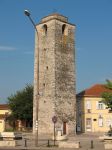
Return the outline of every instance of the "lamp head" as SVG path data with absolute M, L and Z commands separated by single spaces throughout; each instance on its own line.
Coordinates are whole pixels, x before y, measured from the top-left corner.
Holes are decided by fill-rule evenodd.
M 24 14 L 27 16 L 30 16 L 30 12 L 28 10 L 24 10 Z

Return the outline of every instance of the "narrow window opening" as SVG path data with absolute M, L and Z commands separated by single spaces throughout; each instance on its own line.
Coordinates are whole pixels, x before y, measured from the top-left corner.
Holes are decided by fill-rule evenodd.
M 65 32 L 65 29 L 66 25 L 64 24 L 62 27 L 62 34 L 66 33 Z
M 65 24 L 63 24 L 62 27 L 62 35 L 63 35 L 67 36 L 68 34 L 68 26 Z
M 43 27 L 44 36 L 45 35 L 47 35 L 47 27 L 46 23 Z
M 48 66 L 46 66 L 47 71 L 48 70 Z

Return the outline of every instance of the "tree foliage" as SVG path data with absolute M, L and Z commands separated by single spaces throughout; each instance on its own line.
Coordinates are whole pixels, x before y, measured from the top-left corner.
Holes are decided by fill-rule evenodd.
M 103 100 L 102 101 L 107 107 L 108 108 L 111 110 L 112 110 L 112 92 L 103 92 L 102 95 Z M 111 90 L 112 90 L 112 82 L 110 80 L 106 80 L 106 84 L 105 87 Z
M 106 86 L 105 84 L 106 88 L 107 88 L 112 90 L 112 81 L 111 81 L 107 79 L 106 82 Z
M 108 107 L 106 108 L 110 108 L 112 111 L 112 93 L 104 92 L 102 95 L 103 100 L 101 101 Z
M 8 97 L 8 104 L 10 108 L 12 113 L 10 114 L 16 119 L 25 120 L 30 121 L 28 120 L 32 121 L 33 115 L 33 86 L 28 84 L 27 84 L 25 88 L 21 90 L 16 92 L 15 94 Z

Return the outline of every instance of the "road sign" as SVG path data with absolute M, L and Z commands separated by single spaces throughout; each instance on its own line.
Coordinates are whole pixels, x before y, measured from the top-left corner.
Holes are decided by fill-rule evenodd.
M 54 116 L 52 118 L 53 123 L 56 123 L 57 122 L 57 118 L 58 117 Z

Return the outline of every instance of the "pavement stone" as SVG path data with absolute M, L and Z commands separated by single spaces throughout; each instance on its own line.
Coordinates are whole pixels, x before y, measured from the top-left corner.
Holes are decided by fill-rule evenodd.
M 48 147 L 47 148 L 48 142 L 48 138 L 47 136 L 41 137 L 38 143 L 39 143 L 38 147 L 35 147 L 34 144 L 34 138 L 31 133 L 27 133 L 25 134 L 24 132 L 23 136 L 23 140 L 19 140 L 18 142 L 18 146 L 14 147 L 0 147 L 0 150 L 27 150 L 25 149 L 30 150 L 55 150 L 59 149 L 57 150 L 72 150 L 72 148 L 65 148 L 53 147 L 54 141 L 49 141 L 52 146 Z M 76 149 L 77 150 L 105 150 L 104 147 L 104 143 L 101 141 L 100 141 L 98 137 L 100 136 L 99 134 L 95 134 L 89 133 L 91 134 L 83 134 L 77 135 L 74 137 L 75 136 L 70 136 L 69 139 L 71 141 L 79 141 L 80 143 L 80 148 Z M 93 148 L 91 147 L 91 143 L 93 140 Z M 58 144 L 57 140 L 56 142 L 56 146 Z M 25 139 L 27 139 L 26 141 L 26 145 L 25 144 Z M 24 146 L 28 146 L 26 147 Z M 74 148 L 73 150 L 75 150 Z

